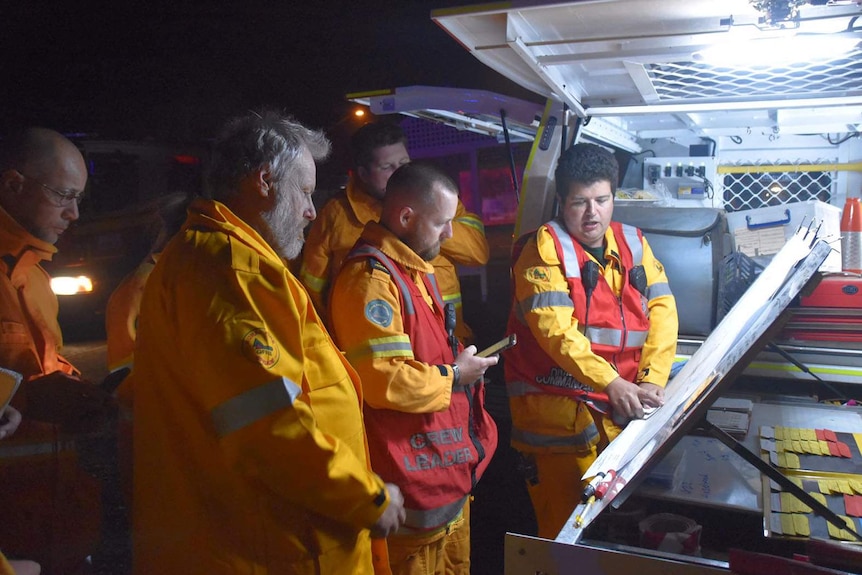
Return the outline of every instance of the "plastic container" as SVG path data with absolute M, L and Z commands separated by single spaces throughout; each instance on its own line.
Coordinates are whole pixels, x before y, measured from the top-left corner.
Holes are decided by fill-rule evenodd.
M 862 273 L 862 205 L 859 197 L 847 197 L 843 211 L 840 228 L 841 232 L 841 244 L 842 270 L 847 272 Z

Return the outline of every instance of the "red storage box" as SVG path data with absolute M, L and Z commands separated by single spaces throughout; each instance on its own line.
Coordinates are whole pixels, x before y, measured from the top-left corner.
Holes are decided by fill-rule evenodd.
M 800 307 L 817 307 L 862 309 L 862 278 L 837 275 L 831 275 L 823 278 L 810 296 L 800 298 Z

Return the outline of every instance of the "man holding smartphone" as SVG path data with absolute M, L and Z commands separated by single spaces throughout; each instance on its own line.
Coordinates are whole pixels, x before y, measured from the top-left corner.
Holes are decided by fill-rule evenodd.
M 456 343 L 457 358 L 449 344 L 444 321 L 444 307 L 430 262 L 440 253 L 441 243 L 450 239 L 458 202 L 457 187 L 444 173 L 426 164 L 410 163 L 397 169 L 387 183 L 380 223 L 370 221 L 344 263 L 331 291 L 330 314 L 335 339 L 361 377 L 365 404 L 364 411 L 373 468 L 386 480 L 401 487 L 408 516 L 403 526 L 387 538 L 389 561 L 393 574 L 428 575 L 443 573 L 470 575 L 469 495 L 493 456 L 497 439 L 496 426 L 484 407 L 483 373 L 499 358 L 479 358 L 473 345 L 464 349 Z

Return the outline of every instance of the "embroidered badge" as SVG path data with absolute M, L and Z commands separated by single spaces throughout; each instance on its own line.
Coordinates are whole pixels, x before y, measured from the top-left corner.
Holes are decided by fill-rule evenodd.
M 369 302 L 365 308 L 365 316 L 369 321 L 382 327 L 387 327 L 391 324 L 393 317 L 393 309 L 386 301 L 378 299 Z
M 242 343 L 243 353 L 250 359 L 259 363 L 263 366 L 267 368 L 271 367 L 277 363 L 279 359 L 279 349 L 275 346 L 269 333 L 262 328 L 257 328 L 248 332 L 244 337 Z
M 526 271 L 526 275 L 528 280 L 535 283 L 545 283 L 549 281 L 550 273 L 548 267 L 544 266 L 539 266 L 530 268 Z

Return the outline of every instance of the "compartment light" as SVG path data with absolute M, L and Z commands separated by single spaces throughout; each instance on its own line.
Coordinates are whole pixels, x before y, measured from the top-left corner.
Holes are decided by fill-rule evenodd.
M 695 61 L 717 67 L 734 67 L 751 68 L 767 66 L 777 67 L 790 64 L 823 60 L 834 60 L 852 51 L 860 41 L 858 37 L 827 35 L 795 35 L 737 41 L 718 44 L 694 53 L 692 57 Z

